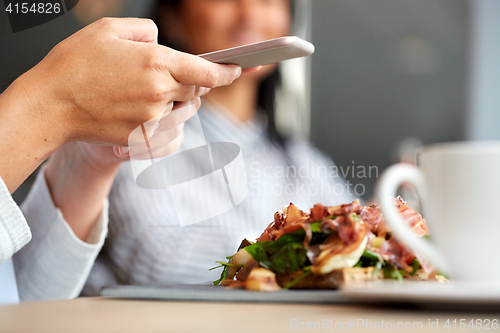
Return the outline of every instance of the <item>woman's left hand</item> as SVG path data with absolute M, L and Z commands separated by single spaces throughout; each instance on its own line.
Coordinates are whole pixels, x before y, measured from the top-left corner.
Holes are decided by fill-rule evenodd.
M 156 158 L 170 155 L 179 149 L 184 137 L 183 131 L 184 123 L 196 113 L 202 103 L 199 98 L 194 101 L 176 104 L 170 113 L 164 115 L 155 128 L 148 128 L 147 123 L 143 125 L 145 135 L 153 133 L 148 142 L 149 150 L 145 143 L 145 137 L 130 139 L 131 147 L 120 147 L 104 146 L 80 142 L 72 142 L 63 146 L 50 157 L 45 170 L 45 177 L 55 206 L 61 210 L 66 221 L 70 226 L 77 237 L 86 242 L 92 228 L 102 212 L 103 202 L 108 195 L 115 176 L 122 162 L 130 159 L 130 151 L 132 151 L 134 159 L 150 159 L 150 152 Z

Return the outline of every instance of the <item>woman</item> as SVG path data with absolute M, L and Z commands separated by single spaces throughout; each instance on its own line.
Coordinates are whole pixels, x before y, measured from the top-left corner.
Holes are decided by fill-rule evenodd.
M 240 146 L 244 158 L 248 181 L 248 196 L 243 202 L 225 213 L 189 227 L 181 228 L 177 220 L 175 206 L 168 191 L 142 189 L 136 186 L 130 164 L 122 166 L 110 194 L 110 230 L 108 240 L 89 277 L 84 293 L 96 294 L 101 286 L 117 283 L 140 284 L 200 283 L 217 279 L 218 272 L 208 270 L 215 262 L 234 252 L 242 238 L 256 238 L 272 219 L 274 213 L 284 205 L 292 202 L 304 210 L 318 202 L 333 205 L 351 201 L 351 195 L 344 182 L 331 172 L 333 163 L 303 140 L 293 137 L 286 138 L 279 134 L 274 123 L 274 94 L 279 82 L 279 73 L 276 66 L 267 66 L 257 73 L 240 78 L 228 87 L 213 89 L 204 97 L 199 116 L 207 142 L 232 142 Z M 159 41 L 190 53 L 199 54 L 283 36 L 290 32 L 293 4 L 288 0 L 161 0 L 158 5 L 156 19 L 160 32 Z M 185 139 L 181 149 L 188 149 L 200 134 L 194 123 L 186 122 Z
M 111 184 L 121 162 L 129 157 L 125 149 L 113 149 L 112 145 L 128 146 L 128 138 L 133 129 L 147 122 L 150 126 L 145 129 L 149 137 L 154 133 L 151 143 L 160 142 L 157 154 L 168 155 L 177 150 L 182 140 L 183 122 L 195 114 L 199 105 L 199 96 L 216 86 L 231 83 L 242 71 L 236 66 L 221 66 L 157 45 L 157 28 L 150 20 L 136 19 L 103 19 L 81 30 L 59 44 L 36 66 L 16 80 L 0 97 L 0 132 L 3 136 L 0 150 L 0 265 L 17 252 L 14 262 L 21 299 L 70 298 L 78 295 L 96 256 L 102 246 L 107 230 L 107 197 Z M 26 220 L 10 195 L 36 167 L 54 152 L 47 165 L 40 173 L 32 190 L 22 207 Z M 15 280 L 0 273 L 0 304 L 6 293 L 15 294 Z M 2 272 L 12 273 L 10 260 L 2 267 Z M 2 285 L 7 279 L 13 283 L 8 286 Z

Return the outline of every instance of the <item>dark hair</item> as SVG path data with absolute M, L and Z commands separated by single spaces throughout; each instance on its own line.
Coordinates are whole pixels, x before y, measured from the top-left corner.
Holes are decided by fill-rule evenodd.
M 278 131 L 276 124 L 276 92 L 281 84 L 281 74 L 279 68 L 277 68 L 260 83 L 258 91 L 258 99 L 257 104 L 260 112 L 262 112 L 266 115 L 268 124 L 267 127 L 267 135 L 270 142 L 275 144 L 286 151 L 287 138 Z M 164 7 L 176 9 L 180 6 L 182 0 L 157 0 L 152 17 L 157 26 L 161 27 L 161 9 Z M 177 43 L 168 36 L 164 34 L 164 29 L 159 28 L 158 42 L 163 45 L 182 51 L 182 46 Z M 290 0 L 291 16 L 293 20 L 295 10 L 294 1 Z

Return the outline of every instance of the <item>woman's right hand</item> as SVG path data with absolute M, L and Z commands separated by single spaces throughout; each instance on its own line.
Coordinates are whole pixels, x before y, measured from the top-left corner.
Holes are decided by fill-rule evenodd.
M 31 85 L 39 87 L 30 99 L 39 116 L 50 120 L 53 124 L 53 130 L 58 130 L 66 142 L 75 140 L 108 145 L 128 146 L 128 137 L 133 129 L 150 120 L 170 112 L 175 102 L 185 102 L 194 100 L 209 89 L 231 83 L 240 75 L 241 70 L 238 66 L 220 65 L 209 62 L 198 57 L 173 50 L 157 44 L 157 28 L 151 20 L 143 19 L 116 19 L 106 18 L 98 21 L 77 32 L 59 44 L 36 66 L 26 74 Z M 39 107 L 50 104 L 50 108 Z M 154 127 L 148 129 L 150 135 Z
M 136 128 L 147 122 L 150 126 L 145 129 L 149 138 L 161 116 L 171 112 L 174 103 L 194 100 L 210 88 L 229 84 L 242 74 L 239 66 L 214 64 L 198 57 L 173 50 L 157 44 L 157 28 L 150 19 L 114 19 L 106 18 L 91 24 L 60 43 L 37 65 L 13 82 L 0 96 L 0 131 L 3 135 L 0 147 L 0 175 L 12 193 L 37 166 L 61 146 L 72 141 L 81 141 L 105 145 L 128 146 L 128 135 Z

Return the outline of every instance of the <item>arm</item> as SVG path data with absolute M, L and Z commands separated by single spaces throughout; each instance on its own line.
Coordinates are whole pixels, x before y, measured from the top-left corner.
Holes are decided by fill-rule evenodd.
M 76 297 L 80 292 L 98 253 L 103 245 L 108 223 L 107 197 L 115 175 L 122 161 L 128 158 L 128 153 L 122 154 L 116 148 L 73 142 L 65 145 L 53 154 L 38 176 L 35 184 L 23 205 L 23 211 L 33 230 L 33 241 L 14 256 L 20 296 L 22 300 L 61 299 Z M 149 143 L 156 156 L 167 155 L 177 150 L 182 138 L 182 123 L 197 111 L 199 103 L 178 105 L 168 116 L 163 118 Z
M 93 264 L 95 259 L 103 245 L 107 234 L 108 214 L 107 199 L 101 202 L 102 209 L 93 226 L 88 238 L 84 241 L 80 240 L 72 231 L 60 210 L 54 206 L 44 175 L 46 170 L 45 165 L 38 175 L 34 185 L 22 206 L 23 213 L 30 224 L 33 236 L 33 240 L 13 256 L 19 293 L 21 300 L 64 299 L 78 297 Z
M 78 142 L 73 142 L 65 145 L 50 158 L 45 169 L 45 180 L 54 205 L 61 210 L 62 215 L 76 236 L 82 241 L 86 241 L 97 220 L 102 215 L 103 204 L 109 193 L 115 175 L 119 168 L 122 159 L 114 154 L 111 147 L 96 146 Z
M 128 153 L 122 154 L 118 149 L 79 142 L 73 142 L 65 145 L 53 154 L 38 176 L 35 185 L 23 205 L 23 211 L 33 230 L 33 240 L 14 257 L 20 296 L 22 300 L 57 299 L 73 298 L 79 295 L 97 255 L 102 247 L 107 231 L 108 216 L 107 199 L 113 180 L 121 162 L 128 158 Z M 182 124 L 198 110 L 199 106 L 199 103 L 186 103 L 177 105 L 172 112 L 161 120 L 153 136 L 148 142 L 155 156 L 167 155 L 176 150 L 182 141 Z
M 0 95 L 0 133 L 2 133 L 2 143 L 0 147 L 0 174 L 11 194 L 38 166 L 42 162 L 67 140 L 67 134 L 64 129 L 65 125 L 64 120 L 55 104 L 53 108 L 47 106 L 51 105 L 51 95 L 43 92 L 44 85 L 35 78 L 29 71 L 19 78 Z M 50 119 L 57 119 L 61 118 L 61 122 L 51 122 Z
M 16 252 L 31 240 L 31 232 L 21 211 L 12 198 L 3 180 L 0 177 L 0 266 Z

